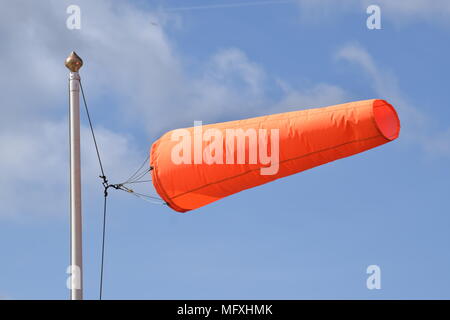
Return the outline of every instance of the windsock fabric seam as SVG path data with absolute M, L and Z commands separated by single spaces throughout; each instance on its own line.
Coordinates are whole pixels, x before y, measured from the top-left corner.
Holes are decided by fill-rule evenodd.
M 381 137 L 387 140 L 383 135 L 379 134 L 379 135 L 347 142 L 339 145 L 312 152 L 307 154 L 292 158 L 281 161 L 279 164 L 295 160 L 312 155 L 318 153 L 330 150 L 341 147 L 345 145 L 373 139 Z M 224 179 L 209 183 L 202 186 L 179 194 L 172 197 L 166 197 L 171 200 L 181 196 L 192 192 L 197 191 L 203 188 L 219 183 L 236 178 L 237 177 L 250 173 L 254 171 L 260 170 L 262 168 L 255 168 L 257 169 L 252 169 L 235 176 L 228 177 Z M 167 196 L 165 192 L 163 193 Z

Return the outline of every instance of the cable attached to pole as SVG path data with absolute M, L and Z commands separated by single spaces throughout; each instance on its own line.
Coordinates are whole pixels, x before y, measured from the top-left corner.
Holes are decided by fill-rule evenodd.
M 99 293 L 99 300 L 102 300 L 103 284 L 104 262 L 105 244 L 106 226 L 107 204 L 108 189 L 110 186 L 106 177 L 103 166 L 95 134 L 92 123 L 89 111 L 84 92 L 83 87 L 80 80 L 80 87 L 84 104 L 85 109 L 87 116 L 90 128 L 91 133 L 96 151 L 97 156 L 101 172 L 101 176 L 99 176 L 102 180 L 102 184 L 104 188 L 104 201 L 103 210 L 102 237 L 101 260 L 100 280 Z
M 105 251 L 107 205 L 108 189 L 111 188 L 124 191 L 132 194 L 137 197 L 151 202 L 157 204 L 167 204 L 164 202 L 153 202 L 156 201 L 163 201 L 160 198 L 135 192 L 131 189 L 124 186 L 126 184 L 145 182 L 150 180 L 139 181 L 154 168 L 151 167 L 142 171 L 149 158 L 149 155 L 142 164 L 125 182 L 118 184 L 110 184 L 107 179 L 105 173 L 98 146 L 90 115 L 84 92 L 80 79 L 80 87 L 85 108 L 95 148 L 101 172 L 100 179 L 102 179 L 102 184 L 104 188 L 104 198 L 103 213 L 102 234 L 101 261 L 100 274 L 99 295 L 99 299 L 102 300 L 103 290 L 104 261 Z
M 102 175 L 100 178 L 106 179 L 101 159 L 96 139 L 91 119 L 83 88 L 81 81 L 81 80 L 79 82 L 83 100 L 85 109 L 87 116 L 91 132 L 97 155 L 98 160 L 100 167 Z
M 102 240 L 101 261 L 100 281 L 99 292 L 99 300 L 102 300 L 103 282 L 104 261 L 105 243 L 106 220 L 107 204 L 107 192 L 105 188 L 104 202 L 103 211 L 103 223 Z

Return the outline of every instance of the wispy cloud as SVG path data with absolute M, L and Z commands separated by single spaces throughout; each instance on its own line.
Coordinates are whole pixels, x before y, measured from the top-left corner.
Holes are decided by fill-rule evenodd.
M 5 151 L 0 161 L 3 174 L 0 189 L 2 207 L 0 216 L 54 215 L 66 211 L 67 189 L 67 100 L 66 83 L 67 71 L 61 62 L 74 47 L 86 61 L 81 74 L 93 114 L 99 142 L 107 170 L 111 173 L 111 180 L 121 179 L 140 163 L 148 151 L 153 138 L 168 129 L 192 125 L 193 119 L 208 122 L 237 119 L 247 116 L 334 104 L 349 100 L 350 94 L 338 85 L 326 83 L 313 83 L 307 87 L 297 88 L 271 74 L 239 48 L 225 48 L 213 53 L 204 61 L 196 65 L 194 74 L 188 71 L 185 58 L 167 34 L 171 19 L 159 12 L 144 11 L 125 3 L 112 6 L 112 1 L 100 0 L 94 2 L 80 1 L 85 23 L 79 32 L 71 33 L 65 27 L 65 9 L 68 2 L 51 0 L 47 6 L 34 5 L 24 13 L 21 9 L 25 2 L 19 1 L 10 4 L 10 11 L 1 13 L 0 32 L 3 40 L 0 61 L 2 72 L 9 76 L 0 78 L 2 88 L 7 94 L 3 95 L 4 112 L 0 122 L 0 147 Z M 403 130 L 411 141 L 418 141 L 426 152 L 449 155 L 448 133 L 433 133 L 426 116 L 410 102 L 399 87 L 397 78 L 385 68 L 379 65 L 366 50 L 354 43 L 340 49 L 336 58 L 355 64 L 370 78 L 375 92 L 393 102 L 401 114 Z M 98 167 L 87 127 L 82 127 L 84 184 L 87 190 L 98 190 Z M 267 94 L 268 88 L 279 88 L 279 98 L 273 99 Z M 17 29 L 11 30 L 12 21 L 27 19 L 27 24 L 15 25 Z
M 0 191 L 2 207 L 0 213 L 1 217 L 56 216 L 66 216 L 68 191 L 67 100 L 67 72 L 62 61 L 74 47 L 86 63 L 80 72 L 93 116 L 101 151 L 110 180 L 122 179 L 143 160 L 153 139 L 165 130 L 192 124 L 192 120 L 202 120 L 206 123 L 224 119 L 237 119 L 250 115 L 285 111 L 293 106 L 297 108 L 305 104 L 312 106 L 331 103 L 343 99 L 344 92 L 336 86 L 322 84 L 303 90 L 296 89 L 281 81 L 277 82 L 239 48 L 225 48 L 214 53 L 196 66 L 194 74 L 188 72 L 185 58 L 168 36 L 166 30 L 171 28 L 170 21 L 176 21 L 163 13 L 141 10 L 128 3 L 120 3 L 104 0 L 92 1 L 79 1 L 83 17 L 82 29 L 75 32 L 66 29 L 65 25 L 67 1 L 49 1 L 44 5 L 22 1 L 10 2 L 8 9 L 0 14 L 0 34 L 2 38 L 2 50 L 0 54 L 2 73 L 9 76 L 0 78 L 0 84 L 5 93 L 2 103 L 7 106 L 0 121 L 0 147 L 4 152 L 0 162 L 2 172 Z M 83 184 L 87 193 L 98 188 L 98 166 L 87 127 L 82 127 L 83 162 Z M 282 94 L 278 102 L 268 98 L 266 88 L 279 85 Z M 27 20 L 26 24 L 12 23 L 20 20 Z
M 0 186 L 0 201 L 2 205 L 0 216 L 4 217 L 31 216 L 36 215 L 49 217 L 56 216 L 64 217 L 67 210 L 68 192 L 68 151 L 67 118 L 60 121 L 43 121 L 30 125 L 29 128 L 16 131 L 9 129 L 0 131 L 0 147 L 3 151 L 0 163 L 2 170 L 2 182 Z M 109 174 L 112 182 L 126 179 L 133 167 L 137 165 L 145 153 L 138 150 L 129 137 L 125 135 L 115 133 L 107 129 L 97 127 L 96 136 L 101 149 L 105 169 Z M 99 167 L 92 142 L 89 129 L 83 126 L 81 131 L 82 149 L 82 179 L 86 195 L 100 191 L 98 177 Z
M 448 26 L 449 21 L 448 19 L 450 12 L 450 2 L 446 0 L 436 0 L 432 1 L 424 0 L 380 0 L 376 1 L 368 0 L 350 0 L 344 1 L 322 0 L 298 0 L 298 4 L 300 9 L 300 14 L 303 21 L 318 23 L 322 23 L 331 18 L 337 15 L 341 15 L 358 12 L 362 15 L 366 14 L 365 10 L 370 5 L 376 4 L 382 9 L 382 17 L 387 19 L 394 24 L 407 24 L 421 22 L 425 21 L 433 24 L 437 23 Z
M 281 80 L 278 81 L 284 93 L 283 98 L 272 107 L 270 111 L 273 112 L 278 112 L 292 110 L 299 110 L 299 108 L 319 107 L 343 103 L 349 100 L 349 93 L 337 85 L 333 85 L 325 83 L 316 84 L 310 87 L 299 89 L 293 88 Z
M 344 60 L 357 66 L 369 77 L 370 81 L 368 81 L 372 86 L 374 91 L 380 98 L 384 98 L 391 102 L 398 110 L 402 125 L 402 136 L 412 143 L 417 143 L 421 146 L 423 150 L 436 155 L 450 156 L 450 146 L 449 131 L 443 132 L 435 132 L 431 124 L 432 120 L 416 106 L 400 88 L 397 77 L 385 67 L 378 64 L 366 49 L 357 44 L 347 44 L 338 50 L 335 57 L 339 60 Z
M 211 9 L 234 8 L 247 7 L 258 6 L 275 5 L 293 3 L 297 2 L 297 0 L 265 0 L 261 1 L 246 1 L 227 3 L 226 2 L 208 5 L 187 6 L 183 7 L 163 7 L 163 10 L 170 12 L 183 11 L 206 10 Z

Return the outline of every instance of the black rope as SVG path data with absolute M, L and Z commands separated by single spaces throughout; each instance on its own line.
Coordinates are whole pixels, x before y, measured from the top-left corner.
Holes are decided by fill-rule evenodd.
M 160 198 L 142 194 L 134 192 L 133 190 L 128 188 L 123 185 L 127 183 L 131 183 L 144 182 L 139 180 L 144 177 L 147 173 L 154 168 L 151 167 L 143 172 L 140 172 L 145 165 L 149 158 L 149 155 L 139 168 L 135 171 L 131 177 L 127 179 L 124 183 L 120 184 L 109 184 L 109 183 L 105 174 L 96 138 L 91 119 L 83 88 L 80 79 L 79 81 L 80 87 L 84 104 L 85 109 L 87 116 L 93 140 L 95 147 L 98 160 L 101 172 L 100 178 L 102 179 L 102 184 L 104 188 L 103 222 L 102 231 L 101 265 L 100 272 L 99 299 L 102 300 L 103 286 L 104 264 L 106 228 L 107 205 L 108 189 L 113 188 L 117 190 L 121 190 L 132 194 L 143 199 L 150 199 L 162 201 Z
M 135 194 L 139 196 L 145 197 L 151 199 L 155 200 L 159 200 L 162 201 L 162 199 L 158 197 L 154 196 L 147 195 L 140 193 L 136 192 L 132 192 Z
M 104 202 L 103 215 L 103 224 L 102 243 L 101 263 L 100 281 L 100 285 L 99 300 L 102 300 L 103 280 L 104 264 L 105 238 L 106 222 L 107 202 L 107 191 L 105 190 Z
M 88 106 L 82 85 L 81 80 L 79 80 L 80 87 L 82 95 L 84 105 L 90 128 L 100 168 L 101 172 L 101 176 L 99 176 L 102 180 L 102 184 L 104 188 L 104 197 L 103 216 L 102 237 L 101 260 L 100 280 L 99 297 L 100 301 L 102 299 L 103 285 L 104 262 L 105 244 L 106 226 L 107 204 L 108 188 L 112 186 L 115 187 L 114 185 L 110 185 L 105 174 L 100 154 L 97 142 L 90 115 Z
M 124 183 L 125 184 L 134 184 L 141 183 L 152 182 L 152 181 L 150 178 L 149 180 L 145 180 L 135 181 Z
M 102 163 L 98 147 L 91 119 L 83 88 L 81 82 L 81 80 L 79 80 L 80 87 L 84 104 L 88 120 L 90 128 L 94 143 L 98 159 L 102 175 L 103 176 L 99 176 L 104 180 L 106 179 Z
M 137 176 L 139 172 L 145 165 L 149 159 L 149 156 L 146 157 L 146 158 L 139 168 L 124 182 L 126 183 L 132 181 L 132 179 L 133 179 Z
M 106 177 L 101 159 L 100 154 L 91 119 L 83 88 L 80 79 L 79 82 L 82 95 L 84 105 L 88 120 L 98 160 L 101 172 L 101 176 L 99 176 L 102 180 L 102 184 L 104 188 L 104 196 L 103 217 L 102 238 L 101 259 L 100 282 L 99 295 L 99 299 L 102 300 L 103 282 L 104 261 L 105 241 L 106 225 L 107 203 L 108 189 L 110 186 Z
M 130 183 L 138 181 L 144 177 L 144 176 L 152 170 L 148 169 L 138 175 L 134 180 L 126 182 L 129 183 Z

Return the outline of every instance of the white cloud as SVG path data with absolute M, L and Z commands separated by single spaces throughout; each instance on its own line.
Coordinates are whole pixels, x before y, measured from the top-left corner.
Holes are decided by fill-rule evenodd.
M 282 88 L 284 92 L 284 97 L 272 108 L 272 112 L 293 110 L 297 110 L 301 108 L 317 107 L 343 103 L 348 100 L 348 94 L 341 88 L 337 86 L 324 83 L 320 83 L 311 87 L 300 90 L 291 88 L 290 86 L 282 81 L 279 81 L 279 84 Z
M 0 160 L 0 166 L 2 170 L 2 182 L 0 186 L 0 201 L 2 205 L 0 216 L 7 217 L 38 215 L 45 216 L 53 216 L 58 215 L 65 217 L 67 212 L 68 190 L 68 147 L 67 120 L 59 121 L 48 121 L 32 124 L 27 128 L 20 131 L 0 130 L 0 149 L 4 151 Z M 126 136 L 114 133 L 102 128 L 97 128 L 96 134 L 105 168 L 111 182 L 118 182 L 124 180 L 130 173 L 130 168 L 135 168 L 145 153 L 140 153 Z M 82 180 L 86 195 L 95 190 L 95 194 L 98 194 L 100 181 L 98 177 L 100 171 L 90 132 L 87 127 L 82 127 L 81 133 L 82 147 Z
M 425 21 L 432 23 L 448 24 L 448 19 L 450 12 L 450 2 L 447 0 L 380 0 L 376 1 L 368 0 L 348 0 L 344 1 L 324 0 L 298 0 L 298 4 L 300 9 L 300 14 L 303 21 L 318 23 L 322 23 L 327 20 L 337 15 L 341 15 L 352 12 L 359 12 L 363 15 L 366 15 L 366 8 L 370 5 L 376 4 L 381 7 L 382 19 L 386 18 L 390 21 L 396 24 L 405 24 L 414 23 L 420 21 Z
M 165 16 L 139 10 L 130 5 L 106 1 L 80 1 L 82 16 L 82 30 L 69 32 L 65 26 L 67 1 L 52 1 L 45 4 L 18 1 L 9 3 L 7 10 L 2 11 L 0 22 L 0 33 L 2 37 L 2 50 L 0 54 L 0 67 L 4 76 L 0 77 L 0 85 L 3 91 L 0 137 L 2 175 L 0 189 L 2 207 L 0 213 L 3 217 L 67 214 L 68 169 L 67 122 L 64 118 L 67 112 L 67 71 L 62 62 L 74 46 L 86 63 L 81 72 L 92 113 L 115 112 L 119 121 L 107 125 L 127 127 L 129 123 L 146 128 L 144 132 L 154 133 L 179 124 L 186 117 L 196 115 L 198 119 L 213 118 L 227 112 L 239 112 L 240 90 L 250 96 L 261 95 L 260 81 L 264 73 L 238 49 L 229 49 L 214 55 L 204 66 L 204 73 L 192 79 L 185 71 L 162 27 L 169 20 Z M 96 126 L 96 132 L 106 170 L 112 183 L 124 178 L 140 163 L 150 147 L 150 139 L 140 152 L 132 136 Z M 89 131 L 82 127 L 83 184 L 86 191 L 99 186 L 98 165 Z M 117 105 L 99 111 L 94 101 L 107 97 Z M 244 87 L 238 88 L 232 83 L 241 79 Z M 94 118 L 95 124 L 103 119 Z
M 448 23 L 448 19 L 450 12 L 450 2 L 446 0 L 435 0 L 431 1 L 425 0 L 399 0 L 395 1 L 389 0 L 380 0 L 376 2 L 382 9 L 386 13 L 387 17 L 393 21 L 400 22 L 417 22 L 418 19 L 422 20 L 426 20 L 430 22 L 436 22 L 436 21 Z M 365 0 L 366 5 L 372 4 L 373 1 Z
M 322 0 L 298 0 L 299 12 L 301 21 L 314 24 L 320 24 L 327 20 L 329 20 L 335 16 L 339 14 L 340 15 L 360 7 L 360 4 L 353 0 L 347 1 Z
M 343 91 L 337 87 L 323 84 L 301 92 L 284 85 L 284 94 L 279 103 L 269 100 L 265 92 L 271 80 L 262 67 L 255 63 L 239 48 L 226 48 L 213 54 L 203 62 L 195 66 L 195 75 L 189 73 L 187 63 L 166 34 L 166 30 L 172 27 L 171 23 L 175 20 L 175 28 L 180 28 L 182 21 L 176 15 L 142 10 L 128 3 L 103 0 L 91 1 L 78 1 L 82 16 L 81 30 L 67 30 L 66 25 L 66 9 L 70 1 L 49 1 L 44 4 L 22 0 L 8 3 L 0 15 L 0 34 L 2 41 L 0 64 L 4 76 L 0 77 L 0 86 L 4 92 L 2 96 L 2 117 L 0 121 L 0 147 L 3 151 L 0 166 L 2 170 L 0 189 L 2 207 L 0 216 L 17 217 L 66 215 L 68 190 L 67 101 L 67 70 L 63 64 L 65 57 L 75 48 L 85 63 L 80 72 L 96 128 L 100 149 L 110 181 L 115 182 L 122 179 L 143 160 L 155 135 L 169 129 L 184 125 L 191 126 L 193 120 L 202 120 L 206 123 L 223 119 L 237 119 L 249 114 L 256 115 L 272 111 L 283 112 L 291 105 L 297 106 L 335 103 L 334 99 L 343 99 Z M 98 166 L 89 131 L 82 127 L 83 162 L 83 185 L 86 191 L 99 189 Z M 147 143 L 139 144 L 135 137 L 123 132 L 132 132 L 145 137 Z
M 313 84 L 303 89 L 293 88 L 282 80 L 274 81 L 261 66 L 252 61 L 243 51 L 237 48 L 226 48 L 213 54 L 203 62 L 195 66 L 196 74 L 189 73 L 186 59 L 178 51 L 165 32 L 174 20 L 176 29 L 182 25 L 181 18 L 164 13 L 141 10 L 127 3 L 101 0 L 97 1 L 79 1 L 82 13 L 82 30 L 69 31 L 65 25 L 67 1 L 51 1 L 44 5 L 22 1 L 10 2 L 6 10 L 2 11 L 0 22 L 0 34 L 3 40 L 0 55 L 0 66 L 7 77 L 0 77 L 0 85 L 3 90 L 3 116 L 0 120 L 0 146 L 4 152 L 0 165 L 4 173 L 0 187 L 2 216 L 11 216 L 43 213 L 54 214 L 66 210 L 68 183 L 67 170 L 68 166 L 67 127 L 67 93 L 65 79 L 68 75 L 62 61 L 74 47 L 85 61 L 81 74 L 93 115 L 107 114 L 106 119 L 94 117 L 94 123 L 105 127 L 96 126 L 99 143 L 111 181 L 117 181 L 129 174 L 129 170 L 135 168 L 148 151 L 152 138 L 168 129 L 192 125 L 192 120 L 203 120 L 206 124 L 224 118 L 231 120 L 247 116 L 334 104 L 346 101 L 349 95 L 341 87 L 325 83 Z M 374 89 L 380 96 L 390 99 L 400 111 L 404 126 L 403 133 L 410 132 L 411 140 L 429 139 L 428 121 L 420 111 L 409 103 L 399 89 L 396 78 L 386 70 L 380 68 L 366 51 L 356 45 L 348 45 L 340 50 L 337 57 L 358 64 L 373 81 Z M 93 150 L 84 150 L 83 166 L 86 188 L 98 188 L 98 165 Z M 434 147 L 426 147 L 440 153 L 448 153 L 447 134 L 436 136 Z M 277 86 L 282 90 L 277 102 L 267 96 L 268 87 Z M 89 132 L 83 127 L 83 147 L 92 148 Z M 148 142 L 141 146 L 133 135 L 123 134 L 129 130 L 145 137 Z M 315 6 L 312 1 L 301 3 Z
M 212 64 L 213 75 L 220 81 L 225 80 L 227 76 L 233 76 L 233 74 L 242 79 L 244 85 L 248 86 L 252 93 L 253 94 L 258 95 L 263 94 L 263 89 L 261 86 L 265 77 L 264 71 L 256 64 L 250 61 L 243 52 L 236 48 L 232 48 L 220 52 L 213 57 Z
M 416 106 L 409 100 L 399 87 L 397 78 L 390 72 L 376 63 L 371 55 L 363 48 L 357 44 L 348 44 L 340 49 L 336 55 L 337 59 L 344 60 L 357 65 L 368 76 L 374 90 L 379 97 L 387 100 L 394 105 L 399 114 L 402 126 L 401 136 L 406 139 L 411 143 L 417 143 L 426 151 L 432 154 L 439 155 L 450 156 L 450 141 L 448 132 L 434 132 L 431 123 L 432 119 L 428 117 Z
M 2 182 L 0 186 L 0 194 L 2 206 L 1 216 L 12 216 L 19 212 L 24 213 L 35 212 L 37 207 L 39 211 L 46 212 L 53 211 L 53 208 L 58 208 L 62 198 L 57 196 L 57 190 L 65 183 L 65 176 L 61 174 L 61 169 L 66 163 L 64 155 L 68 149 L 64 137 L 67 130 L 62 124 L 59 125 L 49 122 L 38 125 L 31 125 L 28 130 L 13 131 L 9 129 L 0 131 L 0 147 L 3 152 L 0 161 L 0 166 L 2 170 Z

